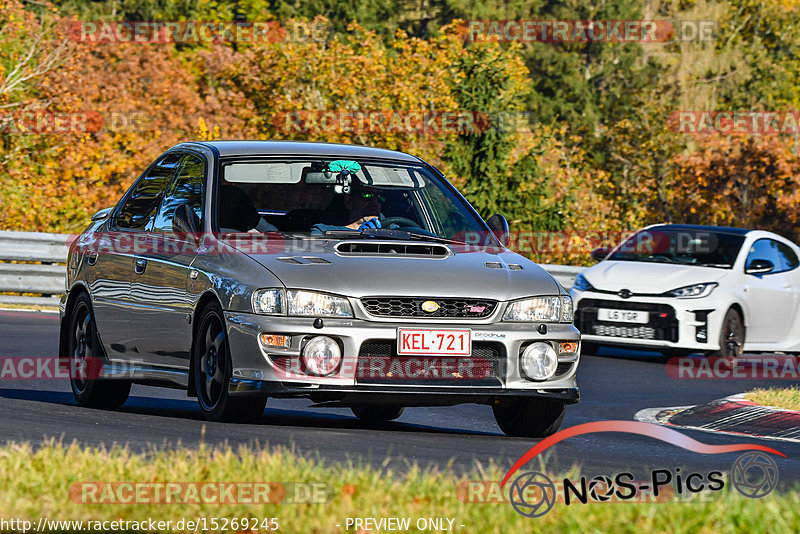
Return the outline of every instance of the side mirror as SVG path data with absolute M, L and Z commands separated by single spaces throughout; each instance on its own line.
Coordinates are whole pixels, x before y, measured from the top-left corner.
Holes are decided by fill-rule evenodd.
M 200 221 L 190 206 L 184 204 L 177 207 L 173 216 L 172 227 L 174 234 L 191 236 L 195 243 L 199 243 Z
M 771 261 L 767 260 L 760 259 L 756 259 L 751 261 L 749 265 L 746 267 L 745 272 L 747 274 L 751 274 L 755 275 L 760 274 L 765 274 L 770 272 L 774 270 L 774 265 Z
M 508 222 L 503 215 L 495 213 L 486 220 L 487 225 L 503 246 L 507 247 L 510 241 L 509 228 Z
M 608 256 L 612 249 L 605 247 L 601 247 L 595 249 L 591 251 L 591 256 L 594 260 L 598 261 L 602 261 Z
M 103 220 L 109 217 L 114 208 L 113 207 L 109 207 L 100 210 L 91 217 L 91 221 L 96 221 Z

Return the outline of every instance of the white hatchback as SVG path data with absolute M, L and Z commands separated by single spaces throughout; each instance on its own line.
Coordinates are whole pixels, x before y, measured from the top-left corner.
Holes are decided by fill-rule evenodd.
M 612 250 L 598 249 L 591 254 L 601 262 L 580 274 L 570 292 L 575 304 L 575 324 L 582 333 L 582 354 L 592 354 L 600 344 L 655 349 L 671 356 L 698 352 L 736 358 L 742 351 L 779 352 L 800 352 L 800 331 L 797 312 L 800 301 L 800 248 L 785 238 L 767 231 L 692 225 L 654 225 L 639 231 Z

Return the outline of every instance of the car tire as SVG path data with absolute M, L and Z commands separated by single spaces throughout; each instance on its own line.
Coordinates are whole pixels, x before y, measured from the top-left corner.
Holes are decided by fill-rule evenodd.
M 392 405 L 360 405 L 351 407 L 354 415 L 363 421 L 370 423 L 379 423 L 391 421 L 400 417 L 404 411 L 404 407 Z
M 544 399 L 524 397 L 517 397 L 509 402 L 492 405 L 496 421 L 501 430 L 508 436 L 515 437 L 543 438 L 551 435 L 558 431 L 565 415 L 566 405 Z
M 709 356 L 725 358 L 733 361 L 741 355 L 741 350 L 745 341 L 745 327 L 741 316 L 737 310 L 730 308 L 726 313 L 721 326 L 719 339 L 720 345 L 720 349 L 710 354 Z
M 117 408 L 123 405 L 128 399 L 131 387 L 131 381 L 118 379 L 111 380 L 97 378 L 105 359 L 99 338 L 91 300 L 87 293 L 81 293 L 76 299 L 70 310 L 68 338 L 68 359 L 70 382 L 72 393 L 79 405 L 104 408 Z
M 585 342 L 581 341 L 581 349 L 580 351 L 581 355 L 595 355 L 600 348 L 598 344 L 591 342 Z
M 204 418 L 210 421 L 225 422 L 251 422 L 262 415 L 267 401 L 267 395 L 263 393 L 240 396 L 230 396 L 229 389 L 232 373 L 232 362 L 225 324 L 223 311 L 218 303 L 212 302 L 205 307 L 200 316 L 193 346 L 193 378 L 199 405 Z

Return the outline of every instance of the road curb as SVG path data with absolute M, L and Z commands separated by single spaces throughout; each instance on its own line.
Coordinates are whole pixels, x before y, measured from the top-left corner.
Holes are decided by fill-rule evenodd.
M 745 399 L 743 393 L 695 406 L 682 406 L 662 408 L 653 408 L 642 410 L 636 414 L 635 418 L 640 421 L 653 422 L 661 425 L 733 435 L 794 442 L 800 442 L 800 412 L 766 406 L 762 406 Z

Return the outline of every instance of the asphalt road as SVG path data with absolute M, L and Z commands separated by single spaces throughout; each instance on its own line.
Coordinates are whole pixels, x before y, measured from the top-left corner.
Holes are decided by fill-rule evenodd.
M 202 439 L 211 444 L 221 443 L 293 447 L 299 453 L 336 461 L 348 459 L 378 466 L 389 458 L 388 466 L 401 470 L 411 463 L 444 466 L 450 462 L 457 471 L 493 461 L 508 468 L 537 441 L 504 437 L 496 425 L 490 407 L 476 405 L 436 408 L 408 408 L 400 419 L 379 429 L 367 428 L 346 409 L 311 409 L 307 400 L 270 400 L 262 418 L 253 425 L 209 423 L 202 420 L 195 401 L 180 391 L 134 385 L 130 399 L 121 410 L 107 411 L 77 407 L 67 382 L 60 380 L 0 380 L 0 440 L 38 443 L 53 437 L 88 445 L 126 444 L 136 450 L 148 450 L 155 446 L 196 446 Z M 669 377 L 657 354 L 605 350 L 600 356 L 584 357 L 578 370 L 582 401 L 568 408 L 562 428 L 599 420 L 633 420 L 636 413 L 645 408 L 693 405 L 773 383 L 765 380 L 735 379 L 678 380 Z M 546 469 L 560 471 L 576 464 L 589 476 L 632 470 L 637 475 L 647 475 L 653 469 L 681 467 L 682 471 L 729 470 L 738 453 L 710 455 L 698 454 L 651 438 L 632 434 L 606 433 L 573 437 L 550 448 L 546 454 Z M 57 350 L 57 317 L 53 314 L 0 311 L 0 356 L 53 356 Z M 800 444 L 691 431 L 681 431 L 694 439 L 710 444 L 760 443 L 777 449 L 788 456 L 777 459 L 782 487 L 800 481 Z

